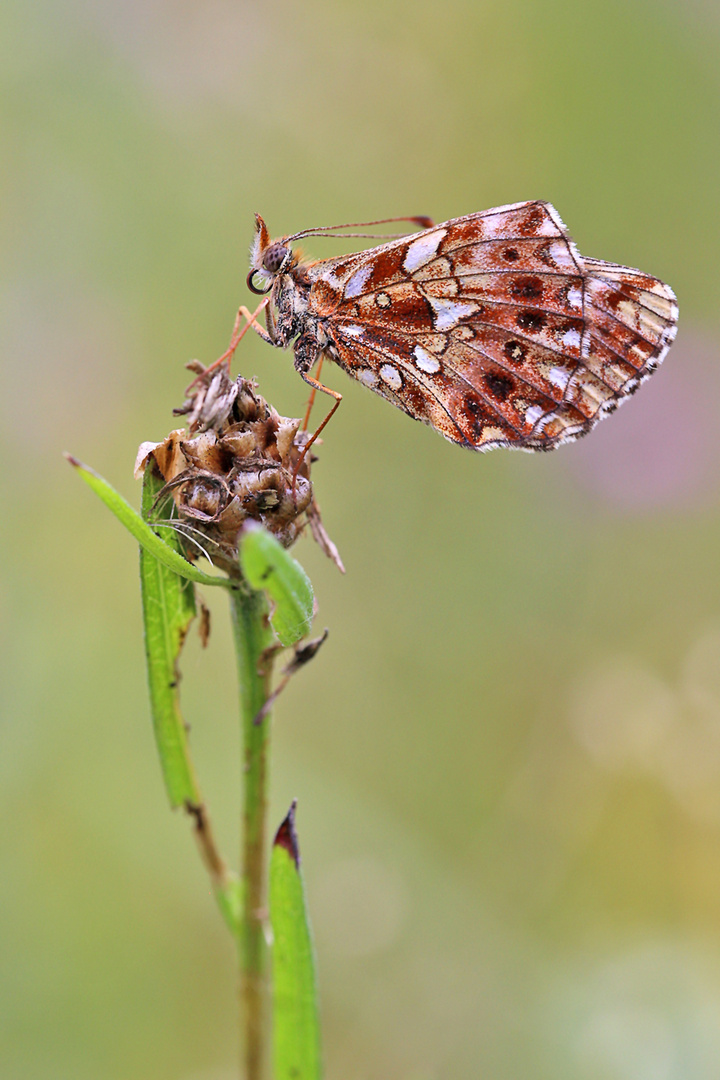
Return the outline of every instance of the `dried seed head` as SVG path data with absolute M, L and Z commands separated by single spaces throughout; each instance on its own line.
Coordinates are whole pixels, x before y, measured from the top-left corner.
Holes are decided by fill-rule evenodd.
M 224 365 L 214 370 L 205 368 L 196 361 L 189 365 L 199 376 L 188 389 L 187 401 L 174 414 L 188 416 L 188 429 L 172 431 L 161 444 L 143 443 L 137 457 L 136 476 L 146 468 L 151 459 L 166 484 L 161 494 L 170 493 L 175 504 L 172 517 L 190 559 L 205 552 L 215 564 L 233 574 L 238 573 L 238 540 L 245 520 L 259 520 L 285 547 L 290 547 L 310 519 L 312 534 L 342 569 L 337 552 L 321 526 L 310 479 L 310 454 L 297 466 L 309 434 L 300 430 L 300 420 L 281 417 L 256 391 L 256 384 L 241 377 L 232 382 Z

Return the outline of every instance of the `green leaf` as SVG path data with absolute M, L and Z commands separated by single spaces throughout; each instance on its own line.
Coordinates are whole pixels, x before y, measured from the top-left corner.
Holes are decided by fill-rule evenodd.
M 193 583 L 170 570 L 143 546 L 140 550 L 140 574 L 149 688 L 154 732 L 168 795 L 173 807 L 187 803 L 198 804 L 201 800 L 189 754 L 186 728 L 180 711 L 178 658 L 188 629 L 196 611 Z M 164 481 L 148 466 L 145 471 L 142 494 L 143 515 L 149 515 L 157 494 L 162 488 Z M 167 539 L 158 541 L 164 546 L 179 543 L 176 533 L 168 529 Z
M 307 913 L 294 820 L 295 802 L 276 834 L 270 864 L 270 915 L 273 934 L 273 987 L 274 1017 L 273 1038 L 274 1080 L 319 1080 L 322 1073 L 314 955 Z
M 226 882 L 221 888 L 216 888 L 215 894 L 219 909 L 229 929 L 235 938 L 239 940 L 243 922 L 243 909 L 244 887 L 243 882 L 234 875 L 229 874 Z
M 240 563 L 243 574 L 253 589 L 265 591 L 275 607 L 271 615 L 271 623 L 282 645 L 287 646 L 293 645 L 305 635 L 311 627 L 313 614 L 313 591 L 309 578 L 298 562 L 263 528 L 253 523 L 246 525 L 240 544 Z
M 224 577 L 210 575 L 198 569 L 180 554 L 178 546 L 166 543 L 108 482 L 96 472 L 70 455 L 66 455 L 67 460 L 75 467 L 81 477 L 96 493 L 121 522 L 145 549 L 169 569 L 187 579 L 210 586 L 232 587 L 233 583 Z M 148 464 L 145 475 L 152 470 Z M 169 533 L 173 530 L 167 529 L 163 531 Z

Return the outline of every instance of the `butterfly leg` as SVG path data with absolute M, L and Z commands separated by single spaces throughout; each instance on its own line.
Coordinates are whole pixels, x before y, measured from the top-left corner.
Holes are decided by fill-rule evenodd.
M 213 368 L 230 359 L 233 355 L 240 341 L 250 326 L 265 340 L 273 343 L 269 335 L 256 321 L 257 317 L 270 301 L 266 299 L 259 304 L 252 314 L 243 304 L 239 308 L 236 317 L 228 349 L 210 366 Z M 239 329 L 243 317 L 246 321 L 246 325 Z
M 294 470 L 293 477 L 293 488 L 299 470 L 311 446 L 316 440 L 328 423 L 338 408 L 342 400 L 342 395 L 338 392 L 327 387 L 318 380 L 309 375 L 307 372 L 300 370 L 300 373 L 305 382 L 312 387 L 314 391 L 319 390 L 335 399 L 334 403 L 330 411 L 311 437 L 304 446 Z
M 313 409 L 317 390 L 314 387 L 311 391 L 306 410 L 301 427 L 301 431 L 306 431 L 308 428 L 310 416 Z M 323 364 L 324 354 L 321 354 L 318 363 L 316 374 L 316 376 L 319 380 Z
M 275 344 L 275 340 L 268 330 L 255 321 L 257 316 L 267 304 L 267 300 L 259 305 L 255 312 L 251 313 L 244 305 L 241 305 L 238 311 L 238 316 L 236 320 L 236 328 L 241 316 L 246 319 L 246 325 L 241 332 L 240 337 L 247 329 L 251 325 L 253 329 L 262 339 L 270 344 Z M 269 308 L 267 314 L 269 317 Z
M 269 303 L 269 297 L 261 302 L 252 314 L 245 306 L 240 306 L 237 313 L 228 349 L 193 381 L 188 389 L 207 377 L 207 374 L 227 361 L 229 369 L 230 361 L 240 342 L 250 326 L 265 340 L 274 345 L 274 342 L 267 332 L 256 322 L 256 318 Z M 245 325 L 240 330 L 240 324 L 244 317 L 246 321 Z

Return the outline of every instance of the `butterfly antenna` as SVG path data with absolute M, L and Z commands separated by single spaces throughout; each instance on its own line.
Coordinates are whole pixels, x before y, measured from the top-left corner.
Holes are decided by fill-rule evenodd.
M 316 227 L 301 231 L 285 238 L 285 242 L 292 242 L 307 236 L 327 234 L 337 234 L 337 230 L 370 227 L 377 225 L 399 222 L 408 222 L 421 229 L 433 228 L 434 223 L 431 218 L 424 216 L 403 216 L 370 221 L 340 224 L 332 226 Z M 352 236 L 361 236 L 365 234 L 348 234 Z M 396 235 L 401 236 L 406 234 L 402 233 Z M 373 233 L 370 238 L 375 238 Z

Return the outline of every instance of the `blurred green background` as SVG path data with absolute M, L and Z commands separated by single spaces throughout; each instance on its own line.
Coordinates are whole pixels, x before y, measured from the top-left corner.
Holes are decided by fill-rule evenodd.
M 165 436 L 188 378 L 182 365 L 194 356 L 208 363 L 224 349 L 244 286 L 255 209 L 275 232 L 405 212 L 443 218 L 537 196 L 553 200 L 583 253 L 641 267 L 670 281 L 680 297 L 681 333 L 663 368 L 631 403 L 584 441 L 551 455 L 471 454 L 451 446 L 337 373 L 325 373 L 345 397 L 313 472 L 325 522 L 349 569 L 343 578 L 307 538 L 295 550 L 313 579 L 329 643 L 286 692 L 275 718 L 272 823 L 299 797 L 298 824 L 319 957 L 328 1080 L 717 1080 L 720 1056 L 720 583 L 718 571 L 719 230 L 720 14 L 703 0 L 408 2 L 185 0 L 6 0 L 0 13 L 2 116 L 3 533 L 0 962 L 0 1073 L 9 1080 L 228 1080 L 237 1074 L 234 960 L 183 817 L 168 812 L 152 741 L 145 687 L 135 545 L 60 458 L 67 449 L 92 464 L 138 505 L 132 466 L 139 442 Z M 224 597 L 210 596 L 215 628 L 208 653 L 189 641 L 182 693 L 202 783 L 226 852 L 236 850 L 239 771 L 235 682 Z M 284 415 L 301 415 L 306 393 L 287 356 L 248 338 L 237 362 Z M 354 244 L 313 239 L 307 251 L 322 258 Z

